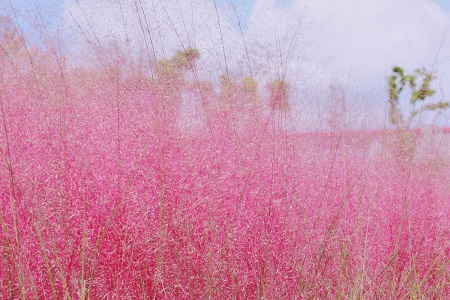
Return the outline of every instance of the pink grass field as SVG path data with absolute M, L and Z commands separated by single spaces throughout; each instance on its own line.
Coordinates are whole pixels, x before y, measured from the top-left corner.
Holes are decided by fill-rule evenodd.
M 54 61 L 48 52 L 29 49 L 14 53 L 2 50 L 0 75 L 1 128 L 0 133 L 0 202 L 0 299 L 444 299 L 450 295 L 450 195 L 448 133 L 415 131 L 378 131 L 296 132 L 285 129 L 288 116 L 267 104 L 269 100 L 249 93 L 238 83 L 225 93 L 216 91 L 207 82 L 150 76 L 130 70 L 118 61 L 112 68 L 70 69 L 60 60 Z

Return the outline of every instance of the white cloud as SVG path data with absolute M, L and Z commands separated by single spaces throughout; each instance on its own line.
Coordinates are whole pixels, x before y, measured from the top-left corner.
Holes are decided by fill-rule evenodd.
M 175 0 L 167 1 L 150 1 L 128 0 L 117 1 L 109 0 L 80 0 L 70 2 L 63 14 L 63 18 L 70 29 L 76 51 L 88 50 L 91 55 L 95 54 L 93 50 L 99 43 L 104 47 L 115 42 L 125 47 L 126 51 L 136 56 L 143 53 L 145 61 L 148 53 L 152 60 L 172 56 L 176 50 L 192 46 L 200 49 L 205 72 L 225 72 L 224 48 L 230 67 L 238 60 L 236 51 L 241 40 L 230 23 L 220 11 L 218 11 L 220 23 L 219 25 L 217 13 L 213 2 L 200 0 L 180 1 Z M 95 50 L 99 56 L 104 56 L 102 50 Z M 90 42 L 86 44 L 86 36 Z
M 399 65 L 410 71 L 419 67 L 434 68 L 438 77 L 436 88 L 450 80 L 450 35 L 444 35 L 450 26 L 448 15 L 435 2 L 424 0 L 341 0 L 337 1 L 317 0 L 294 0 L 289 6 L 277 6 L 275 0 L 256 0 L 249 23 L 248 36 L 263 40 L 272 53 L 277 53 L 288 60 L 289 74 L 290 80 L 308 80 L 308 84 L 314 86 L 320 91 L 331 84 L 344 86 L 349 99 L 348 105 L 360 105 L 363 111 L 378 112 L 378 123 L 383 120 L 381 117 L 385 110 L 385 79 L 393 65 Z M 288 47 L 293 39 L 296 51 L 289 55 Z M 299 32 L 295 32 L 298 21 L 302 19 Z M 450 86 L 443 91 L 450 98 Z M 370 117 L 365 114 L 360 119 Z
M 371 124 L 383 122 L 385 107 L 385 78 L 392 66 L 399 65 L 410 71 L 419 67 L 434 68 L 438 77 L 436 88 L 442 86 L 444 95 L 450 98 L 450 86 L 443 84 L 450 81 L 450 32 L 446 37 L 445 33 L 450 27 L 450 17 L 432 0 L 293 0 L 289 5 L 279 5 L 276 0 L 255 0 L 244 37 L 249 50 L 252 71 L 262 81 L 284 74 L 294 87 L 295 117 L 308 127 L 319 119 L 332 94 L 327 88 L 331 86 L 338 87 L 348 99 L 347 106 L 351 106 L 354 113 L 349 119 L 362 120 L 374 119 Z M 139 0 L 79 0 L 68 5 L 63 15 L 67 25 L 77 31 L 79 24 L 94 45 L 97 37 L 104 46 L 113 39 L 129 47 L 131 53 L 145 48 L 145 41 L 151 47 L 143 12 L 145 12 L 157 57 L 168 56 L 183 46 L 195 46 L 200 50 L 202 57 L 200 67 L 203 73 L 212 78 L 225 71 L 224 48 L 230 73 L 249 73 L 242 37 L 237 29 L 233 10 L 229 5 L 219 7 L 220 31 L 213 1 L 199 0 L 142 1 L 142 8 Z M 72 35 L 75 45 L 86 45 L 84 36 L 79 33 Z M 139 19 L 145 24 L 142 30 Z M 130 42 L 126 44 L 126 36 Z M 353 125 L 360 121 L 352 121 Z

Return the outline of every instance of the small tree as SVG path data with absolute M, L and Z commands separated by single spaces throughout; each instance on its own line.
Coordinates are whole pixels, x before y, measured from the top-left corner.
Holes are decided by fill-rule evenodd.
M 255 108 L 258 106 L 260 101 L 258 91 L 258 86 L 256 81 L 251 77 L 245 77 L 242 79 L 241 86 L 246 98 L 249 99 L 254 107 Z
M 416 146 L 416 136 L 408 130 L 414 118 L 423 111 L 442 111 L 449 107 L 449 102 L 426 103 L 427 98 L 435 94 L 435 90 L 431 89 L 430 85 L 434 78 L 431 73 L 422 68 L 415 70 L 413 74 L 405 74 L 404 70 L 398 66 L 393 67 L 393 73 L 389 78 L 389 112 L 390 122 L 399 129 L 395 144 L 398 157 L 403 164 L 411 162 Z M 411 90 L 409 101 L 411 108 L 409 115 L 405 115 L 400 108 L 400 95 L 408 86 Z
M 15 52 L 21 47 L 23 42 L 23 38 L 19 34 L 14 25 L 10 17 L 4 15 L 0 15 L 0 53 L 0 57 L 3 53 L 2 52 L 8 53 L 11 52 Z
M 172 59 L 172 60 L 177 67 L 181 69 L 191 70 L 195 67 L 195 63 L 200 57 L 200 52 L 195 48 L 193 48 L 189 47 L 183 51 L 179 50 Z
M 242 81 L 243 86 L 244 90 L 245 93 L 251 95 L 257 92 L 257 84 L 253 78 L 251 77 L 244 77 Z
M 288 100 L 289 98 L 290 85 L 286 81 L 277 79 L 278 80 L 273 81 L 268 84 L 268 88 L 270 92 L 270 105 L 272 109 L 279 111 L 286 111 L 290 108 Z
M 431 72 L 427 72 L 424 68 L 415 70 L 413 74 L 405 74 L 404 70 L 398 66 L 396 66 L 392 69 L 393 73 L 389 78 L 389 115 L 391 123 L 399 128 L 404 129 L 409 128 L 414 118 L 420 113 L 424 111 L 440 111 L 449 108 L 449 103 L 447 102 L 425 103 L 427 98 L 435 94 L 435 90 L 431 89 L 430 85 L 434 78 Z M 411 95 L 409 101 L 412 109 L 409 115 L 405 116 L 400 107 L 400 95 L 404 89 L 409 86 L 411 90 Z
M 164 59 L 157 62 L 156 67 L 157 73 L 159 78 L 170 81 L 172 83 L 181 79 L 182 79 L 184 71 L 188 70 L 192 70 L 195 66 L 196 61 L 200 58 L 200 54 L 198 50 L 194 48 L 189 47 L 183 51 L 179 50 L 170 60 Z
M 182 102 L 182 88 L 186 83 L 186 79 L 185 77 L 188 70 L 194 70 L 196 61 L 200 58 L 200 54 L 198 50 L 194 48 L 185 48 L 187 49 L 177 51 L 170 59 L 163 59 L 156 62 L 156 70 L 157 80 L 155 86 L 155 90 L 157 90 L 162 99 L 161 106 L 165 116 L 168 111 L 170 116 L 175 116 L 180 110 Z

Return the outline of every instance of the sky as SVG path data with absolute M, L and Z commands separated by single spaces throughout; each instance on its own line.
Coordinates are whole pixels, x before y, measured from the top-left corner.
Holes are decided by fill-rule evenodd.
M 198 67 L 204 77 L 216 79 L 227 71 L 236 78 L 252 74 L 260 83 L 282 77 L 291 83 L 295 119 L 299 120 L 298 126 L 308 128 L 322 121 L 322 112 L 338 113 L 339 99 L 345 98 L 350 126 L 359 127 L 382 126 L 386 111 L 386 78 L 395 64 L 411 71 L 422 66 L 433 71 L 437 77 L 434 88 L 438 90 L 439 100 L 450 98 L 450 0 L 266 0 L 217 0 L 218 12 L 212 0 L 154 0 L 142 1 L 137 13 L 135 1 L 127 0 L 36 0 L 44 19 L 50 22 L 49 30 L 57 28 L 64 44 L 80 58 L 79 63 L 89 62 L 88 58 L 98 56 L 91 45 L 99 43 L 106 47 L 115 43 L 126 45 L 128 54 L 138 56 L 145 44 L 149 45 L 151 35 L 157 57 L 169 56 L 184 46 L 194 46 L 199 49 L 202 57 Z M 15 5 L 26 8 L 29 14 L 35 13 L 27 4 L 29 0 L 15 0 Z M 150 36 L 138 23 L 148 17 Z M 440 120 L 440 124 L 447 123 L 444 115 Z M 430 115 L 425 121 L 432 122 Z
M 450 1 L 446 0 L 436 0 L 437 3 L 444 9 L 448 11 L 450 11 Z

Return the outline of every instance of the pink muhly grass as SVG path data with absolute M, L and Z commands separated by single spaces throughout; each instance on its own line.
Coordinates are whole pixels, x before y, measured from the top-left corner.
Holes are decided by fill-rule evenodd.
M 24 56 L 18 56 L 16 69 L 2 67 L 0 84 L 1 114 L 0 147 L 2 155 L 0 185 L 2 211 L 0 239 L 0 299 L 297 299 L 310 298 L 319 299 L 354 298 L 363 299 L 442 298 L 449 293 L 449 197 L 448 162 L 434 149 L 418 148 L 408 160 L 403 160 L 390 132 L 295 133 L 283 129 L 283 114 L 254 100 L 241 86 L 234 86 L 229 94 L 219 94 L 205 84 L 179 81 L 176 85 L 168 85 L 164 78 L 126 75 L 121 64 L 106 70 L 69 70 L 40 58 L 39 66 L 32 67 Z M 195 113 L 184 114 L 183 107 L 193 104 Z M 379 144 L 382 148 L 371 154 L 373 144 Z

